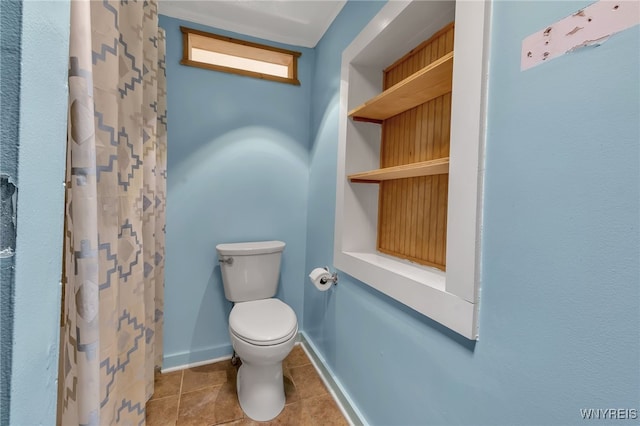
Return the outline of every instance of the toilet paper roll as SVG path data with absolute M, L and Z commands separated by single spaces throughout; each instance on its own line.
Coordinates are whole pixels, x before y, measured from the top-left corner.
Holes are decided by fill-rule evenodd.
M 323 268 L 314 268 L 309 275 L 310 280 L 318 290 L 322 291 L 326 291 L 332 286 L 333 282 L 329 280 L 331 278 L 331 274 Z M 323 283 L 320 281 L 325 277 L 325 282 Z

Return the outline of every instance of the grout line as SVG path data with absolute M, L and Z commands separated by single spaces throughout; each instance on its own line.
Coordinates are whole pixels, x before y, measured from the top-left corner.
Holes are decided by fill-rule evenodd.
M 182 396 L 182 392 L 184 377 L 184 370 L 181 371 L 180 387 L 178 395 L 178 402 L 176 412 L 176 426 L 178 423 L 178 421 L 180 409 L 181 400 Z

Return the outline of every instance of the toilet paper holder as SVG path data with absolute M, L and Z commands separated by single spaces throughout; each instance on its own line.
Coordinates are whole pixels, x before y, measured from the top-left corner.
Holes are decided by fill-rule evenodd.
M 324 269 L 332 275 L 329 277 L 323 277 L 319 280 L 321 284 L 325 284 L 330 281 L 335 285 L 337 285 L 338 281 L 338 276 L 337 272 L 333 272 L 333 273 L 330 271 L 328 266 L 326 266 L 322 269 Z

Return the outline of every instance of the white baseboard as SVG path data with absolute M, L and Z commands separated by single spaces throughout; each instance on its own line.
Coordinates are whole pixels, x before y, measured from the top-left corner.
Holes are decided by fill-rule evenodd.
M 195 349 L 189 351 L 173 353 L 165 353 L 163 359 L 161 371 L 174 371 L 195 366 L 204 365 L 231 357 L 233 350 L 231 343 L 229 343 Z
M 161 373 L 168 373 L 181 370 L 210 364 L 231 359 L 231 355 L 222 356 L 222 357 L 190 363 L 167 368 L 161 368 Z

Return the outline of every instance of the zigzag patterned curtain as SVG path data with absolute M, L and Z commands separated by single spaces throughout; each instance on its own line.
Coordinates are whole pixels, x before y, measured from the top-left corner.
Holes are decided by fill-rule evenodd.
M 67 153 L 63 330 L 61 352 L 61 420 L 63 425 L 145 424 L 145 403 L 152 396 L 154 368 L 161 363 L 163 310 L 165 197 L 166 191 L 166 134 L 165 39 L 163 29 L 158 29 L 157 1 L 100 1 L 80 0 L 71 2 L 71 30 L 69 72 L 69 109 Z

